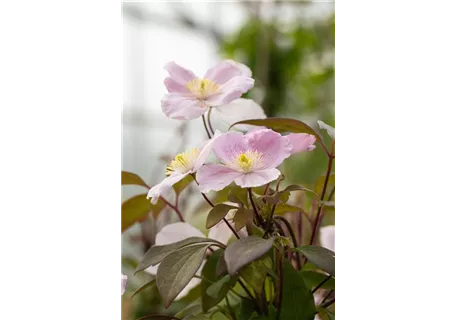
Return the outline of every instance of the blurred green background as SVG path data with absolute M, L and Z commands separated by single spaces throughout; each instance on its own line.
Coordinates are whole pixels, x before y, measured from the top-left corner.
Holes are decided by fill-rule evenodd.
M 317 129 L 316 121 L 321 120 L 334 127 L 334 55 L 335 19 L 333 2 L 297 2 L 277 1 L 268 3 L 257 2 L 229 3 L 123 3 L 124 47 L 124 101 L 122 121 L 122 169 L 139 174 L 146 182 L 153 185 L 163 179 L 166 162 L 178 152 L 205 139 L 200 121 L 182 122 L 168 119 L 161 113 L 160 100 L 165 91 L 162 82 L 166 75 L 162 66 L 171 59 L 199 74 L 222 58 L 228 58 L 244 63 L 252 69 L 256 87 L 245 96 L 259 103 L 269 117 L 288 117 L 298 119 Z M 165 210 L 158 219 L 150 218 L 133 226 L 122 235 L 122 271 L 129 276 L 128 291 L 122 298 L 123 319 L 133 319 L 152 313 L 174 314 L 196 298 L 197 294 L 190 294 L 185 298 L 174 302 L 167 311 L 162 307 L 156 289 L 147 289 L 132 300 L 128 299 L 131 293 L 147 280 L 147 274 L 133 275 L 135 264 L 149 246 L 153 244 L 155 235 L 163 225 L 175 221 L 175 217 Z M 318 178 L 325 173 L 327 158 L 318 146 L 314 152 L 298 154 L 285 161 L 281 169 L 288 183 L 298 183 L 314 186 Z M 188 212 L 188 221 L 197 226 L 201 225 L 205 215 L 199 213 L 204 207 L 195 189 L 189 187 L 180 198 L 181 208 Z M 132 187 L 122 187 L 122 200 L 145 191 Z M 322 138 L 329 144 L 328 136 L 323 133 Z

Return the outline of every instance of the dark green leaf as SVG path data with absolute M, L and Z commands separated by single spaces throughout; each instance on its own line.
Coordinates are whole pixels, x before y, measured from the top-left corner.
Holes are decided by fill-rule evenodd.
M 269 256 L 265 256 L 265 257 L 259 260 L 254 261 L 243 267 L 239 272 L 240 275 L 247 283 L 258 295 L 262 294 L 265 279 L 268 273 L 268 271 L 272 265 L 272 261 Z
M 206 238 L 192 237 L 180 241 L 166 245 L 158 246 L 152 246 L 146 253 L 136 268 L 135 273 L 144 270 L 149 267 L 160 263 L 163 259 L 174 251 L 187 246 L 199 244 L 203 244 L 204 245 L 214 243 L 218 243 L 217 241 Z
M 254 307 L 254 305 L 251 300 L 243 299 L 242 298 L 240 305 L 239 316 L 239 320 L 250 320 L 252 316 L 256 315 Z
M 191 315 L 184 318 L 181 320 L 208 320 L 212 319 L 207 315 L 203 314 L 194 314 L 196 315 Z
M 148 288 L 154 285 L 156 281 L 155 275 L 154 277 L 153 275 L 153 279 L 145 284 L 139 288 L 131 295 L 130 299 L 131 299 L 140 292 L 147 288 Z
M 223 250 L 217 250 L 211 254 L 203 268 L 202 273 L 203 279 L 201 283 L 202 297 L 202 307 L 204 312 L 206 312 L 211 308 L 218 304 L 227 294 L 230 288 L 237 282 L 237 278 L 232 278 L 228 275 L 227 275 L 221 279 L 217 276 L 216 271 L 217 266 L 220 259 L 223 259 Z
M 271 249 L 274 242 L 274 238 L 264 239 L 255 236 L 251 236 L 246 238 L 242 238 L 230 244 L 226 249 L 224 255 L 227 266 L 228 273 L 232 276 L 236 274 L 239 269 L 251 262 L 259 258 Z
M 127 200 L 122 204 L 121 211 L 121 224 L 122 232 L 124 231 L 136 222 L 142 220 L 147 217 L 147 216 L 152 210 L 152 205 L 149 200 L 146 199 L 147 194 L 141 194 Z
M 295 248 L 292 250 L 297 251 L 306 256 L 308 260 L 322 270 L 334 276 L 335 276 L 335 253 L 332 251 L 320 246 L 309 245 L 307 246 L 303 246 Z
M 248 222 L 252 222 L 253 220 L 253 211 L 249 209 L 243 208 L 239 208 L 236 213 L 233 220 L 234 222 L 236 231 L 238 231 L 245 227 Z
M 163 300 L 165 308 L 168 308 L 173 301 L 189 282 L 198 270 L 204 259 L 206 251 L 209 246 L 208 244 L 201 244 L 199 245 L 187 246 L 166 256 L 159 265 L 157 273 L 157 288 Z
M 284 203 L 280 203 L 276 205 L 276 208 L 274 212 L 277 215 L 283 215 L 290 212 L 300 212 L 302 209 L 298 207 L 294 206 Z
M 183 318 L 184 317 L 194 315 L 200 313 L 202 313 L 202 307 L 200 302 L 196 302 L 187 306 L 183 309 L 177 313 L 176 312 L 175 317 Z
M 121 174 L 121 184 L 124 185 L 136 185 L 143 186 L 149 189 L 150 187 L 144 182 L 142 178 L 141 178 L 137 175 L 133 173 L 125 171 L 122 171 Z
M 144 320 L 148 319 L 153 320 L 175 320 L 175 318 L 171 316 L 163 315 L 146 315 L 146 316 L 139 318 L 135 319 L 138 320 Z
M 264 126 L 278 132 L 304 133 L 311 134 L 315 136 L 317 141 L 321 142 L 321 138 L 319 134 L 311 127 L 304 123 L 298 120 L 287 118 L 276 118 L 272 117 L 270 118 L 262 119 L 246 120 L 238 122 L 233 124 L 230 128 L 238 124 L 247 124 L 259 126 Z
M 283 291 L 280 316 L 280 320 L 313 320 L 316 312 L 313 295 L 301 276 L 298 271 L 296 271 L 287 259 L 284 259 L 283 272 Z
M 324 281 L 327 277 L 327 275 L 319 272 L 313 271 L 301 270 L 300 273 L 306 283 L 306 285 L 310 288 L 314 288 Z M 326 289 L 335 289 L 335 280 L 334 278 L 330 278 L 329 280 L 324 283 L 321 287 L 321 288 Z
M 227 268 L 225 260 L 223 254 L 220 259 L 219 258 L 216 267 L 216 274 L 217 278 L 226 273 L 227 273 Z
M 230 210 L 237 209 L 237 207 L 225 204 L 216 204 L 210 211 L 207 217 L 206 222 L 206 227 L 207 229 L 211 228 L 221 221 L 226 215 Z
M 173 188 L 176 194 L 177 195 L 181 193 L 194 179 L 193 178 L 191 175 L 187 175 L 186 177 L 181 180 L 177 182 L 173 185 Z

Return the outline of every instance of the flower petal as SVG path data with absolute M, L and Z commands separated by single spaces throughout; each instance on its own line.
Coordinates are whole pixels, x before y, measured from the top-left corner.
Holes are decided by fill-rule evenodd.
M 176 93 L 172 93 L 164 96 L 161 102 L 161 106 L 163 111 L 167 117 L 174 119 L 181 120 L 189 120 L 197 118 L 204 114 L 207 109 L 206 106 L 201 104 L 201 102 L 189 96 L 182 94 Z
M 205 238 L 206 236 L 199 230 L 191 225 L 187 223 L 181 222 L 177 222 L 175 223 L 169 224 L 163 227 L 157 234 L 155 240 L 155 245 L 165 245 L 173 243 L 192 237 L 200 237 Z
M 284 159 L 288 158 L 291 154 L 292 146 L 288 138 L 282 136 L 278 133 L 272 130 L 268 129 L 262 129 L 253 131 L 245 135 L 245 139 L 246 139 L 250 149 L 255 150 L 263 154 L 263 159 L 261 167 L 256 169 L 261 169 L 274 168 L 278 166 L 282 163 Z
M 218 130 L 217 129 L 213 137 L 205 142 L 203 144 L 199 149 L 201 150 L 197 159 L 195 162 L 192 172 L 196 172 L 202 166 L 209 156 L 211 151 L 212 151 L 213 143 L 222 135 L 220 131 Z
M 249 150 L 249 147 L 244 138 L 243 134 L 239 132 L 229 132 L 222 135 L 214 142 L 213 147 L 214 152 L 217 157 L 221 161 L 226 164 L 230 164 L 233 158 L 240 154 L 245 152 Z
M 226 60 L 222 61 L 214 67 L 208 70 L 203 78 L 213 81 L 218 84 L 223 84 L 232 78 L 236 76 L 241 76 L 251 77 L 252 73 L 250 69 L 246 66 L 240 63 L 238 63 L 232 60 Z
M 335 226 L 333 225 L 329 225 L 331 226 L 327 226 L 320 228 L 320 240 L 321 246 L 333 251 L 335 251 Z
M 199 187 L 201 192 L 206 193 L 212 190 L 219 191 L 228 185 L 243 174 L 230 168 L 222 165 L 214 164 L 208 164 L 203 166 L 198 170 L 196 178 L 199 183 Z
M 248 188 L 261 186 L 266 184 L 277 179 L 281 174 L 279 170 L 275 168 L 260 170 L 244 174 L 241 176 L 235 179 L 235 183 L 239 186 L 243 188 Z
M 318 120 L 317 122 L 320 128 L 326 130 L 329 136 L 333 139 L 335 139 L 335 128 L 332 127 L 328 125 L 322 121 Z
M 180 84 L 171 78 L 169 77 L 164 80 L 164 83 L 168 91 L 168 92 L 173 93 L 171 92 L 180 93 L 184 93 L 186 94 L 191 92 L 184 86 L 185 85 Z
M 262 107 L 254 101 L 249 99 L 240 98 L 235 100 L 228 104 L 222 105 L 214 108 L 214 117 L 217 117 L 230 126 L 235 123 L 243 120 L 258 119 L 263 119 L 267 117 Z M 237 125 L 236 128 L 243 131 L 246 131 L 253 128 L 258 128 L 257 126 L 247 125 Z
M 189 174 L 190 172 L 182 174 L 181 173 L 177 173 L 173 174 L 166 178 L 160 183 L 151 188 L 148 193 L 147 198 L 147 199 L 151 198 L 151 202 L 152 204 L 156 204 L 160 196 L 164 195 L 166 192 L 170 190 L 175 183 L 181 180 Z
M 316 140 L 315 136 L 313 135 L 308 134 L 304 133 L 293 133 L 286 136 L 289 139 L 292 146 L 291 154 L 293 154 L 304 151 L 311 151 L 315 149 L 315 145 L 314 144 Z
M 235 76 L 222 85 L 217 93 L 206 100 L 209 106 L 213 106 L 214 107 L 229 103 L 234 100 L 240 98 L 242 94 L 250 90 L 254 85 L 254 79 L 244 76 Z
M 171 61 L 166 64 L 164 68 L 167 70 L 171 78 L 177 83 L 183 85 L 196 78 L 195 74 L 191 71 L 182 67 L 174 62 L 175 61 Z
M 126 275 L 121 274 L 121 295 L 123 295 L 124 294 L 126 289 L 127 279 L 128 279 Z

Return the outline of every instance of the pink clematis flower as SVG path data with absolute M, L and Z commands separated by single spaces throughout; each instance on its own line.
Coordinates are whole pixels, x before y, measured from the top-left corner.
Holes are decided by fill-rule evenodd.
M 254 81 L 251 71 L 247 66 L 230 60 L 224 60 L 212 68 L 207 71 L 203 78 L 197 78 L 193 72 L 182 67 L 174 62 L 170 62 L 164 65 L 170 76 L 163 81 L 169 93 L 162 99 L 161 106 L 163 111 L 167 117 L 180 120 L 188 120 L 197 118 L 205 113 L 209 107 L 215 107 L 229 103 L 238 98 L 253 87 Z
M 122 274 L 121 275 L 121 294 L 122 296 L 125 292 L 127 281 L 127 276 Z
M 199 182 L 200 191 L 205 193 L 212 190 L 219 191 L 234 181 L 239 186 L 244 188 L 261 186 L 274 180 L 280 176 L 280 171 L 276 168 L 287 158 L 293 153 L 313 149 L 309 144 L 313 143 L 315 139 L 307 139 L 305 143 L 295 137 L 299 136 L 283 136 L 269 129 L 259 129 L 250 132 L 244 135 L 238 132 L 230 132 L 222 135 L 214 142 L 213 147 L 214 152 L 217 157 L 224 164 L 210 164 L 202 166 L 198 171 L 196 177 Z
M 205 142 L 198 148 L 194 148 L 175 156 L 175 157 L 167 167 L 166 172 L 167 177 L 160 183 L 151 188 L 148 193 L 147 199 L 151 199 L 152 204 L 156 204 L 160 196 L 164 194 L 171 189 L 174 184 L 183 179 L 188 175 L 196 172 L 204 163 L 211 153 L 213 143 L 221 136 L 221 132 L 216 131 L 213 137 Z

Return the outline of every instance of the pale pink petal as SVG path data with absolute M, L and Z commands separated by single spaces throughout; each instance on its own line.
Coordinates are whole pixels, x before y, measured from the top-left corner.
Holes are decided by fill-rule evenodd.
M 190 92 L 185 85 L 180 84 L 171 78 L 169 77 L 164 80 L 164 83 L 168 91 L 168 92 L 172 93 L 173 92 L 186 94 L 188 93 L 189 94 Z
M 332 225 L 331 226 L 327 226 L 320 228 L 320 240 L 321 246 L 333 251 L 335 251 L 335 227 L 336 226 Z
M 128 279 L 126 275 L 121 274 L 121 295 L 123 295 L 124 294 L 126 289 L 127 279 Z
M 292 146 L 291 154 L 295 154 L 296 153 L 306 151 L 311 151 L 315 149 L 315 145 L 314 144 L 316 140 L 315 136 L 313 135 L 308 134 L 304 133 L 293 133 L 286 136 L 289 139 Z
M 184 68 L 172 61 L 166 64 L 164 68 L 167 70 L 171 78 L 177 83 L 183 85 L 196 78 L 196 77 L 193 72 L 189 70 Z
M 228 164 L 236 157 L 240 154 L 245 152 L 249 150 L 249 146 L 247 144 L 243 134 L 239 132 L 229 132 L 224 134 L 223 134 L 214 142 L 213 147 L 214 152 L 218 159 L 222 161 L 223 163 Z
M 175 223 L 169 224 L 163 227 L 157 234 L 155 240 L 155 245 L 165 245 L 173 243 L 192 237 L 200 237 L 205 238 L 205 235 L 199 230 L 191 225 L 187 223 L 181 222 L 177 222 Z
M 236 76 L 242 76 L 251 77 L 252 73 L 250 69 L 246 66 L 240 63 L 235 62 L 232 60 L 224 60 L 218 64 L 214 67 L 208 70 L 205 75 L 204 78 L 208 79 L 218 84 L 223 84 L 232 78 Z
M 160 183 L 151 188 L 148 193 L 147 198 L 147 199 L 151 199 L 151 204 L 156 204 L 160 196 L 164 195 L 165 194 L 171 189 L 174 184 L 181 180 L 189 174 L 191 172 L 188 172 L 183 174 L 179 173 L 175 173 L 166 178 Z
M 235 183 L 239 186 L 243 188 L 258 187 L 266 184 L 277 179 L 281 175 L 280 171 L 274 168 L 266 169 L 243 174 L 239 177 L 235 179 Z
M 219 191 L 228 185 L 243 174 L 225 166 L 214 164 L 208 164 L 203 166 L 198 170 L 196 178 L 199 183 L 199 187 L 201 192 L 206 193 L 212 190 Z
M 263 155 L 261 166 L 256 169 L 261 169 L 274 168 L 280 165 L 284 160 L 290 156 L 292 148 L 291 144 L 288 138 L 281 136 L 280 134 L 269 129 L 264 129 L 251 132 L 245 135 L 245 138 L 248 144 L 250 149 L 257 151 Z
M 174 119 L 181 120 L 189 120 L 197 118 L 204 114 L 207 109 L 206 105 L 202 105 L 201 102 L 189 96 L 182 94 L 174 93 L 165 95 L 161 102 L 161 106 L 163 111 L 167 117 Z
M 203 144 L 199 149 L 201 150 L 198 157 L 195 162 L 192 172 L 196 172 L 202 166 L 209 156 L 211 152 L 213 147 L 213 143 L 222 135 L 220 131 L 218 130 L 217 129 L 213 137 L 205 142 Z
M 251 78 L 243 76 L 236 76 L 227 81 L 226 83 L 221 86 L 217 94 L 207 98 L 206 100 L 209 106 L 213 106 L 214 107 L 229 103 L 234 100 L 239 98 L 245 93 L 251 89 L 254 85 L 254 80 Z
M 235 123 L 241 121 L 245 120 L 258 119 L 263 119 L 267 117 L 262 107 L 254 101 L 250 99 L 239 98 L 235 100 L 230 103 L 214 108 L 214 118 L 218 118 L 230 126 Z M 247 125 L 236 125 L 235 128 L 241 130 L 246 131 L 250 129 L 257 128 L 257 126 Z

